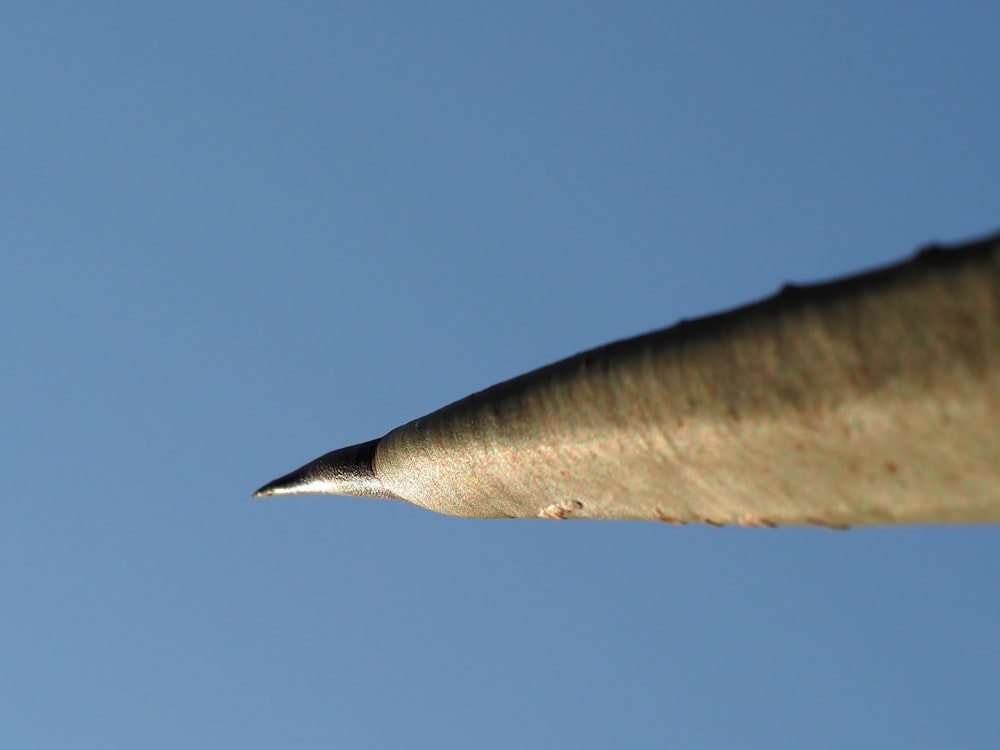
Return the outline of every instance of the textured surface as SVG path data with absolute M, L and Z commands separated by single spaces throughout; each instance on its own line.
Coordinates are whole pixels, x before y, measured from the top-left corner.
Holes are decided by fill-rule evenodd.
M 399 498 L 441 513 L 476 517 L 612 518 L 753 525 L 811 524 L 838 527 L 859 524 L 998 521 L 1000 510 L 1000 237 L 949 250 L 931 249 L 889 268 L 821 285 L 787 288 L 765 301 L 591 350 L 500 384 L 397 428 L 380 440 L 333 452 L 259 490 L 258 495 L 319 492 Z
M 787 281 L 816 282 L 898 261 L 933 241 L 950 245 L 1000 229 L 998 3 L 610 3 L 456 3 L 298 2 L 47 3 L 13 0 L 0 11 L 4 143 L 0 200 L 4 491 L 0 570 L 3 600 L 0 749 L 340 748 L 713 750 L 1000 749 L 999 525 L 858 526 L 855 530 L 454 518 L 398 501 L 317 494 L 249 501 L 254 488 L 336 447 L 364 441 L 483 388 L 589 348 L 769 296 Z

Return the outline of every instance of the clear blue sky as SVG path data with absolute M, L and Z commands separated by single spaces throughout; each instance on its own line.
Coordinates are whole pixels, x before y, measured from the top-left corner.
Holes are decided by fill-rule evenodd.
M 1000 528 L 928 528 L 834 531 L 724 529 L 629 523 L 459 520 L 388 502 L 331 497 L 251 501 L 255 487 L 325 451 L 369 438 L 473 391 L 586 348 L 765 296 L 786 281 L 811 281 L 896 260 L 928 242 L 974 238 L 1000 228 L 1000 6 L 996 2 L 794 3 L 9 3 L 0 8 L 0 264 L 3 514 L 0 524 L 0 746 L 14 748 L 595 748 L 624 747 L 995 748 L 1000 746 Z

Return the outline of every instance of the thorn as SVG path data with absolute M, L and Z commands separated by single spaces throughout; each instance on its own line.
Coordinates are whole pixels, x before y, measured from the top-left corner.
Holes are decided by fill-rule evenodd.
M 254 498 L 284 495 L 313 493 L 378 497 L 392 497 L 391 493 L 387 493 L 376 476 L 373 463 L 377 446 L 380 440 L 376 440 L 336 450 L 326 454 L 289 473 L 266 484 L 253 493 Z

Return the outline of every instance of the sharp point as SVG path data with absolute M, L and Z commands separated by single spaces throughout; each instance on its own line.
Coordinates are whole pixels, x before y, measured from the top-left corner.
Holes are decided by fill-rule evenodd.
M 331 494 L 378 497 L 393 497 L 386 493 L 376 475 L 373 464 L 375 453 L 379 440 L 372 441 L 332 451 L 309 463 L 260 487 L 251 496 L 255 498 L 297 494 Z

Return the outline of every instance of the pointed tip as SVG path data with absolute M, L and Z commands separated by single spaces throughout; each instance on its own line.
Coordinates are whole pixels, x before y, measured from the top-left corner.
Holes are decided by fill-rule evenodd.
M 275 486 L 278 480 L 274 480 L 276 481 L 266 484 L 251 494 L 251 498 L 262 498 L 271 496 L 281 493 Z
M 387 493 L 376 476 L 373 463 L 379 439 L 367 442 L 333 451 L 297 469 L 264 485 L 254 492 L 252 497 L 257 498 L 296 494 L 333 494 L 378 497 L 393 497 L 392 493 Z
M 314 487 L 323 482 L 323 474 L 313 465 L 322 459 L 318 459 L 296 470 L 271 481 L 256 490 L 253 494 L 252 498 L 261 498 L 281 495 L 310 493 L 324 491 Z

